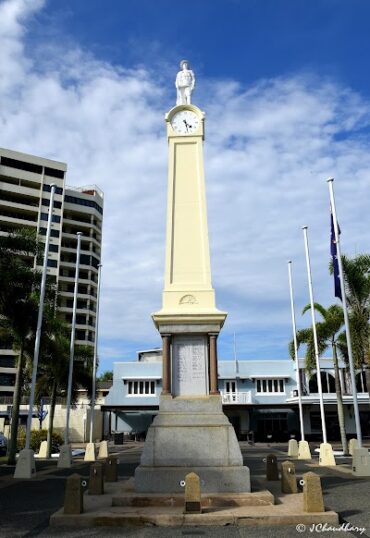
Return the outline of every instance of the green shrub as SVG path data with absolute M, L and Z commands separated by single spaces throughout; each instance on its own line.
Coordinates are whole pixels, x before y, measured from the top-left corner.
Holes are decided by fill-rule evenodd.
M 31 430 L 30 448 L 36 452 L 38 452 L 40 447 L 41 442 L 47 440 L 47 432 L 46 428 L 41 430 Z M 60 447 L 63 443 L 63 439 L 61 435 L 53 431 L 52 436 L 52 442 L 53 452 Z M 20 429 L 18 434 L 17 445 L 19 451 L 25 447 L 26 432 L 24 429 Z

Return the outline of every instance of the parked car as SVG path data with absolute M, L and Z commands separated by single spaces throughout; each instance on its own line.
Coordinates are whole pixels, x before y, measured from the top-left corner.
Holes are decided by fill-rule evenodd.
M 4 434 L 0 432 L 0 455 L 5 455 L 7 451 L 7 439 L 4 435 Z

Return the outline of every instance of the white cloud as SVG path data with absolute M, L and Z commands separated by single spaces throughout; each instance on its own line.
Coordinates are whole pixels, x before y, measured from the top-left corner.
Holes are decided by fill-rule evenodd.
M 250 356 L 256 354 L 282 355 L 291 332 L 286 261 L 293 258 L 297 311 L 308 301 L 301 225 L 308 224 L 316 299 L 326 304 L 333 302 L 331 278 L 327 274 L 329 239 L 328 193 L 325 178 L 334 175 L 344 252 L 368 251 L 368 191 L 370 171 L 368 103 L 355 92 L 332 81 L 299 75 L 260 81 L 245 88 L 239 81 L 204 80 L 194 99 L 207 112 L 206 143 L 206 173 L 213 276 L 219 307 L 230 312 L 221 343 L 221 355 L 232 355 L 230 333 L 237 330 L 240 352 Z M 33 50 L 28 47 L 26 30 L 31 31 L 30 19 L 43 5 L 43 1 L 10 0 L 0 3 L 1 34 L 0 109 L 1 146 L 68 162 L 68 185 L 98 184 L 105 193 L 105 207 L 101 325 L 102 359 L 127 355 L 125 350 L 159 344 L 149 314 L 160 307 L 164 258 L 167 157 L 163 113 L 174 104 L 173 80 L 159 81 L 149 67 L 136 69 L 111 65 L 72 45 L 42 44 Z M 310 323 L 297 317 L 300 324 Z

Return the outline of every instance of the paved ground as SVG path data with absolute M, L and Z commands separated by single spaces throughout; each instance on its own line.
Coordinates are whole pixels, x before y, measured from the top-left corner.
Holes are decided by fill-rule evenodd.
M 123 536 L 139 538 L 181 538 L 186 537 L 239 538 L 250 537 L 283 538 L 321 535 L 328 538 L 342 536 L 362 536 L 370 538 L 370 479 L 355 479 L 350 472 L 350 459 L 338 459 L 342 464 L 333 470 L 296 462 L 297 476 L 309 470 L 313 470 L 322 476 L 325 504 L 328 509 L 338 511 L 343 529 L 349 526 L 364 528 L 364 531 L 344 530 L 331 531 L 327 529 L 317 528 L 298 529 L 294 527 L 254 528 L 216 527 L 166 528 L 121 528 L 74 529 L 52 528 L 48 526 L 49 516 L 63 505 L 65 477 L 75 472 L 88 477 L 89 465 L 77 460 L 71 470 L 58 470 L 55 461 L 37 462 L 37 478 L 28 481 L 12 479 L 14 468 L 0 464 L 0 538 L 51 538 L 56 537 L 77 538 L 114 537 Z M 268 453 L 275 453 L 280 461 L 286 460 L 286 445 L 269 445 L 262 444 L 251 448 L 245 443 L 240 443 L 246 464 L 251 468 L 252 484 L 255 490 L 264 475 L 265 467 L 264 459 Z M 119 477 L 132 476 L 135 468 L 138 464 L 142 447 L 142 443 L 132 443 L 115 448 L 120 454 Z

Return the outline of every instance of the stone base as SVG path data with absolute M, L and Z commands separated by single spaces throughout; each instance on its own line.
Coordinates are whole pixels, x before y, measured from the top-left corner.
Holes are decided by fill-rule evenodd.
M 353 452 L 352 471 L 355 476 L 366 477 L 370 476 L 370 456 L 369 452 L 367 448 L 354 448 Z
M 301 460 L 311 460 L 312 458 L 310 448 L 308 442 L 306 441 L 301 440 L 300 442 L 299 440 L 298 455 L 298 459 Z
M 288 443 L 288 456 L 294 458 L 298 458 L 298 444 L 296 440 L 294 439 L 290 439 Z
M 58 468 L 71 468 L 72 464 L 72 453 L 71 446 L 72 445 L 68 444 L 67 445 L 63 445 L 61 446 L 58 460 L 58 465 L 57 463 Z
M 22 449 L 19 454 L 14 474 L 14 478 L 30 479 L 35 476 L 36 472 L 34 456 L 34 451 L 31 449 Z
M 250 473 L 248 468 L 243 466 L 229 467 L 223 467 L 219 466 L 215 467 L 147 467 L 140 465 L 135 471 L 135 489 L 137 492 L 150 493 L 184 493 L 185 477 L 189 472 L 194 472 L 200 477 L 201 485 L 201 491 L 205 493 L 224 492 L 235 493 L 250 492 Z
M 332 447 L 333 446 L 329 443 L 321 443 L 320 446 L 319 465 L 322 466 L 335 466 L 336 464 Z
M 184 491 L 181 483 L 189 472 L 194 472 L 201 477 L 201 490 L 208 493 L 229 492 L 250 492 L 250 480 L 249 469 L 243 466 L 243 460 L 234 429 L 222 411 L 221 397 L 216 395 L 203 397 L 186 398 L 167 396 L 161 396 L 159 412 L 149 429 L 141 458 L 141 463 L 135 472 L 135 488 L 137 492 L 177 493 Z
M 95 461 L 95 443 L 87 443 L 85 451 L 84 461 Z

